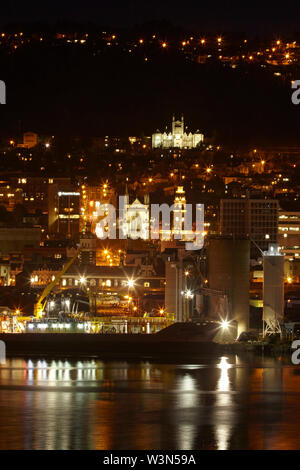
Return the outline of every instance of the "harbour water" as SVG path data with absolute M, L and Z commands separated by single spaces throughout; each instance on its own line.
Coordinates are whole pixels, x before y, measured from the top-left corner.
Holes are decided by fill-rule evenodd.
M 170 358 L 162 361 L 156 359 L 130 360 L 91 358 L 77 360 L 68 358 L 10 358 L 4 365 L 0 365 L 0 449 L 127 449 L 159 450 L 164 449 L 300 449 L 300 366 L 292 365 L 289 358 L 278 358 L 228 355 L 217 357 Z

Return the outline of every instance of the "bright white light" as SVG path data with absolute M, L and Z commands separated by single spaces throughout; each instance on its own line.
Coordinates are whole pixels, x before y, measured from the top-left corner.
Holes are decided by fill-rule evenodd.
M 81 276 L 80 279 L 79 278 L 81 284 L 83 284 L 87 281 L 86 280 L 84 276 Z
M 222 320 L 221 323 L 221 328 L 223 329 L 227 329 L 229 326 L 229 321 L 225 320 Z
M 191 290 L 188 289 L 186 292 L 186 296 L 188 299 L 192 299 L 194 296 Z
M 128 281 L 128 287 L 133 287 L 134 285 L 134 280 L 130 279 Z

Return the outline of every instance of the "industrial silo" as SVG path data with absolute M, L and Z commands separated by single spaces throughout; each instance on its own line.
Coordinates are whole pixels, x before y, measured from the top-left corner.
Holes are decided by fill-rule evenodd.
M 270 243 L 268 252 L 264 252 L 263 261 L 264 272 L 263 295 L 263 319 L 266 327 L 265 331 L 269 333 L 275 333 L 280 331 L 280 324 L 283 320 L 284 312 L 284 255 L 280 253 L 278 245 Z
M 237 321 L 237 335 L 249 329 L 249 281 L 250 259 L 250 240 L 243 238 L 236 238 L 220 236 L 218 237 L 210 237 L 208 251 L 208 287 L 207 291 L 210 299 L 209 304 L 209 315 L 210 319 L 220 320 L 220 317 L 224 319 Z

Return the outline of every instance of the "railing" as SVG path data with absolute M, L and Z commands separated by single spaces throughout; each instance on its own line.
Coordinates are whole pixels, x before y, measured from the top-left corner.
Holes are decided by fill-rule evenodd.
M 174 323 L 174 315 L 168 314 L 167 316 L 161 317 L 98 317 L 91 318 L 79 321 L 63 321 L 47 319 L 33 319 L 30 321 L 18 321 L 17 317 L 15 316 L 7 320 L 0 320 L 0 332 L 3 333 L 92 333 L 106 334 L 111 333 L 125 334 L 130 333 L 143 333 L 145 334 L 154 333 Z

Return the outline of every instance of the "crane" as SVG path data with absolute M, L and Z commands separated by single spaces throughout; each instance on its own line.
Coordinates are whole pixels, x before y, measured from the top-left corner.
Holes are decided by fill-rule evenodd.
M 52 282 L 46 286 L 34 306 L 34 316 L 38 318 L 42 316 L 47 300 L 47 298 L 50 293 L 57 283 L 61 278 L 64 274 L 74 262 L 77 258 L 79 254 L 80 250 L 78 250 L 76 254 L 72 257 L 70 261 L 67 262 L 59 273 L 57 274 Z

